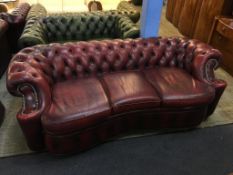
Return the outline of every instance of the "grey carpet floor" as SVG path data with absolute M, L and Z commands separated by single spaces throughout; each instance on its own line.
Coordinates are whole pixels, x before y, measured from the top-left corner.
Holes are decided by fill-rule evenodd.
M 15 175 L 19 174 L 28 175 L 54 175 L 109 175 L 192 175 L 227 175 L 233 172 L 233 124 L 230 125 L 220 126 L 209 128 L 199 129 L 186 132 L 158 135 L 153 135 L 145 137 L 141 137 L 121 140 L 109 142 L 98 146 L 88 151 L 71 156 L 63 157 L 54 157 L 46 153 L 25 155 L 0 159 L 0 173 L 4 175 Z

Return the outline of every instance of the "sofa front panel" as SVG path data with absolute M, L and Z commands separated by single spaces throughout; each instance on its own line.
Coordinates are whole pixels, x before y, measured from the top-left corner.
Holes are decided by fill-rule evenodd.
M 127 113 L 109 118 L 106 122 L 102 122 L 92 127 L 90 127 L 75 133 L 63 135 L 54 135 L 49 133 L 45 133 L 45 143 L 47 148 L 49 152 L 58 155 L 69 154 L 86 150 L 96 145 L 109 140 L 110 139 L 125 133 L 144 133 L 149 130 L 150 132 L 155 130 L 170 131 L 175 131 L 183 129 L 193 128 L 200 124 L 206 114 L 206 107 L 200 107 L 198 108 L 175 108 L 159 109 L 143 110 L 135 111 L 131 113 Z

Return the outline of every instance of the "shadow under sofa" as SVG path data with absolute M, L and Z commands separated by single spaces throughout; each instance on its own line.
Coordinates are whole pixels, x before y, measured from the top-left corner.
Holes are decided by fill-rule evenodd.
M 26 138 L 29 147 L 33 150 L 41 150 L 45 149 L 54 154 L 66 154 L 85 150 L 122 133 L 143 129 L 193 128 L 212 114 L 226 86 L 226 81 L 215 79 L 213 70 L 218 67 L 221 56 L 220 52 L 207 45 L 196 40 L 177 38 L 151 38 L 145 39 L 107 40 L 59 44 L 39 45 L 23 49 L 15 55 L 10 64 L 7 76 L 7 88 L 11 94 L 23 97 L 24 105 L 16 116 Z

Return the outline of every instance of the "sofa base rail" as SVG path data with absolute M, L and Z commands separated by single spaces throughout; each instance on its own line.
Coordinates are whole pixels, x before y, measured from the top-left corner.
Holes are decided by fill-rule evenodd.
M 133 112 L 116 116 L 113 116 L 105 121 L 95 126 L 84 129 L 78 132 L 64 135 L 54 135 L 51 133 L 45 131 L 45 144 L 49 152 L 55 155 L 65 155 L 74 153 L 84 151 L 93 147 L 98 144 L 108 141 L 123 134 L 144 131 L 142 132 L 148 131 L 165 130 L 169 129 L 176 130 L 194 128 L 200 124 L 206 117 L 207 107 L 196 107 L 198 108 L 180 109 L 176 109 L 169 111 L 165 111 L 165 110 L 158 112 L 158 110 L 138 111 Z

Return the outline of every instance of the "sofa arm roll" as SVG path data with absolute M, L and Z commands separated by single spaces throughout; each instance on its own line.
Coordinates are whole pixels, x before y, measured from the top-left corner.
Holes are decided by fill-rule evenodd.
M 199 80 L 207 83 L 211 83 L 215 81 L 215 77 L 214 70 L 216 70 L 219 66 L 220 62 L 222 59 L 222 54 L 217 50 L 211 48 L 207 49 L 205 48 L 198 48 L 195 50 L 194 57 L 192 63 L 192 74 Z
M 194 77 L 201 81 L 211 85 L 215 88 L 215 97 L 212 103 L 211 102 L 208 108 L 208 114 L 207 116 L 211 115 L 214 111 L 227 85 L 227 84 L 224 80 L 220 80 L 215 77 L 214 70 L 216 70 L 219 66 L 222 59 L 222 55 L 218 50 L 214 49 L 209 46 L 205 44 L 201 44 L 201 47 L 198 47 L 195 49 L 194 56 L 192 63 L 192 73 Z
M 23 96 L 28 94 L 22 94 L 22 92 L 25 92 L 20 88 L 27 86 L 31 89 L 32 89 L 34 94 L 36 98 L 33 98 L 38 101 L 34 103 L 36 103 L 37 104 L 35 109 L 38 110 L 44 110 L 50 103 L 51 98 L 50 89 L 50 85 L 48 81 L 45 77 L 42 70 L 39 69 L 32 66 L 28 62 L 28 57 L 26 53 L 17 53 L 12 59 L 10 64 L 8 68 L 7 77 L 7 88 L 9 92 L 13 95 L 18 96 Z
M 42 112 L 46 110 L 50 106 L 51 102 L 51 96 L 50 87 L 48 82 L 39 69 L 36 69 L 29 65 L 26 60 L 26 54 L 17 54 L 10 63 L 7 74 L 7 88 L 10 93 L 16 96 L 23 96 L 23 105 L 21 109 L 17 115 L 17 119 L 19 122 L 24 134 L 27 139 L 29 147 L 33 150 L 41 150 L 43 147 L 43 137 L 41 125 L 41 116 Z
M 116 29 L 118 33 L 118 37 L 122 38 L 120 39 L 133 38 L 138 38 L 140 34 L 140 31 L 138 26 L 130 20 L 131 19 L 125 16 L 120 16 L 117 22 L 117 27 Z
M 46 35 L 42 26 L 39 22 L 35 22 L 30 19 L 27 23 L 25 28 L 22 35 L 21 36 L 18 41 L 18 47 L 19 49 L 23 49 L 23 48 L 32 46 L 40 44 L 45 44 L 47 43 L 47 39 Z M 32 25 L 28 24 L 30 22 L 32 22 Z

